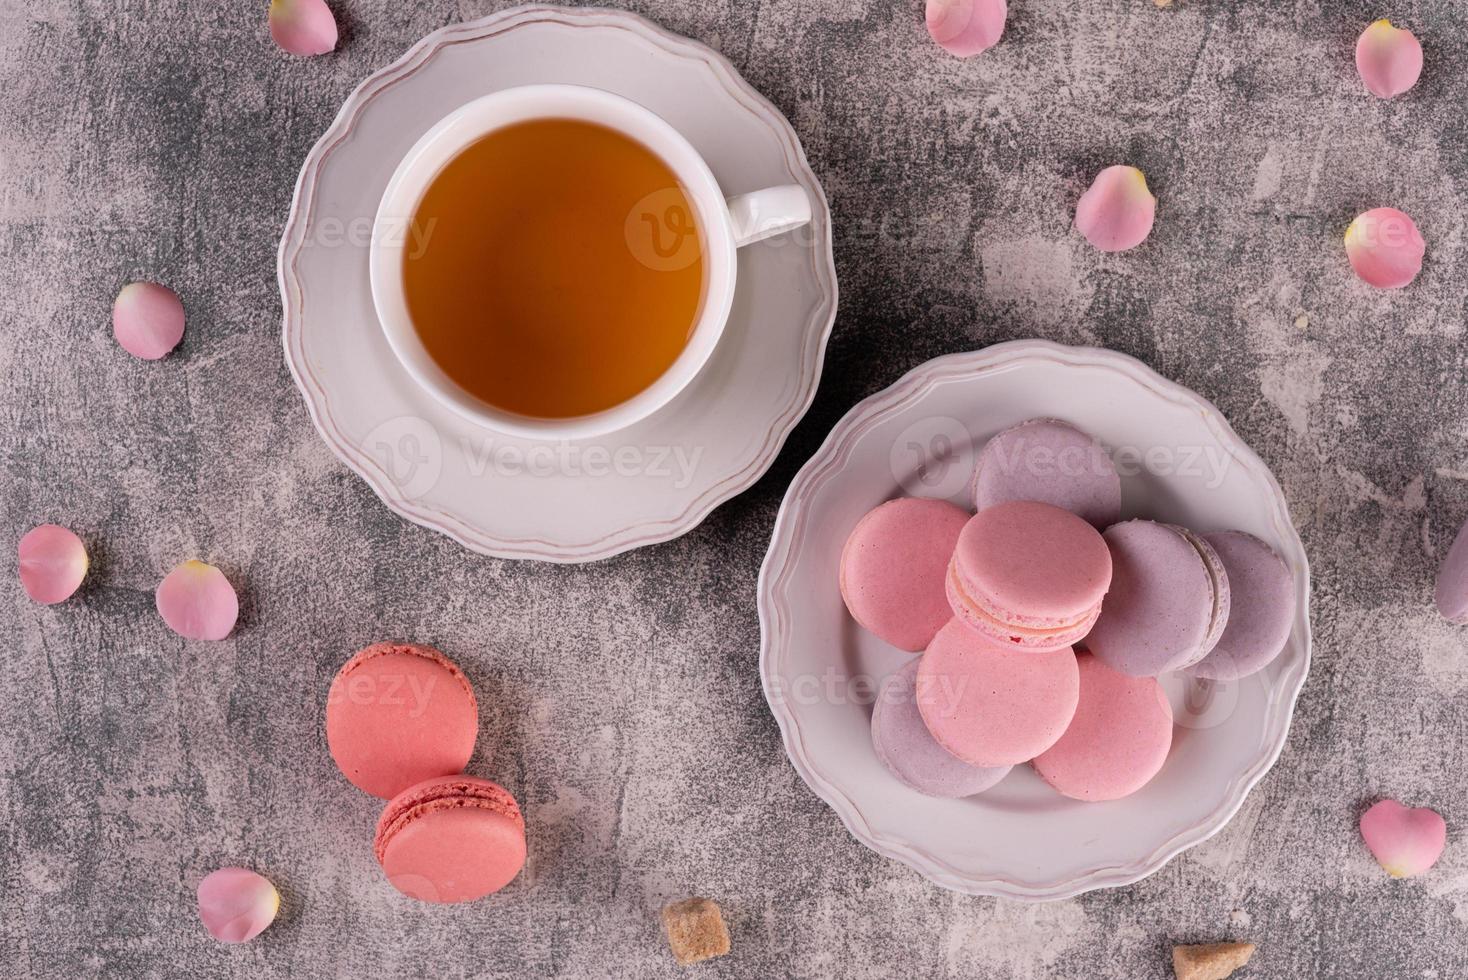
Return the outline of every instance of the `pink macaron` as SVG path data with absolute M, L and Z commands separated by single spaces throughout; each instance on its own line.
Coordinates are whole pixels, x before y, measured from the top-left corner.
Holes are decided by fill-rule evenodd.
M 1079 702 L 1070 726 L 1056 743 L 1033 760 L 1033 768 L 1048 784 L 1067 797 L 1090 802 L 1120 799 L 1136 792 L 1153 779 L 1165 763 L 1172 741 L 1173 713 L 1166 697 L 1156 679 L 1131 677 L 1109 669 L 1092 655 L 1079 657 Z
M 500 890 L 522 870 L 527 854 L 524 820 L 515 798 L 493 781 L 460 775 L 428 779 L 401 792 L 386 805 L 378 822 L 373 850 L 391 885 L 405 895 L 426 902 L 447 904 L 475 900 Z
M 922 651 L 952 615 L 945 594 L 944 578 L 959 535 L 971 515 L 946 501 L 902 497 L 887 502 L 866 514 L 849 535 L 840 558 L 839 589 L 852 616 L 863 628 L 903 651 Z
M 331 684 L 326 711 L 326 732 L 330 753 L 345 776 L 357 787 L 370 794 L 387 800 L 422 780 L 461 772 L 472 754 L 478 730 L 477 701 L 468 680 L 458 666 L 435 648 L 412 644 L 377 643 L 358 652 L 340 670 Z
M 998 434 L 988 442 L 978 458 L 974 483 L 974 505 L 979 511 L 1012 500 L 1040 501 L 1070 511 L 1100 529 L 1120 520 L 1121 504 L 1121 479 L 1109 455 L 1092 436 L 1064 422 L 1052 419 L 1033 419 Z
M 1262 669 L 1279 656 L 1289 639 L 1296 609 L 1296 591 L 1290 571 L 1283 559 L 1263 540 L 1241 531 L 1224 531 L 1202 535 L 1223 563 L 1229 587 L 1229 613 L 1221 636 L 1213 650 L 1186 671 L 1191 676 L 1212 680 L 1229 681 L 1250 675 Z
M 1218 644 L 1229 617 L 1231 602 L 1228 576 L 1218 553 L 1202 537 L 1184 528 L 1145 520 L 1131 520 L 1107 529 L 1104 536 L 1113 558 L 1113 580 L 1103 610 L 1085 641 L 1086 647 L 1111 669 L 1133 676 L 1149 677 L 1189 667 L 1201 661 Z
M 1066 649 L 1083 638 L 1096 620 L 1112 578 L 1112 558 L 1103 537 L 1088 522 L 1052 504 L 1030 501 L 1009 501 L 981 511 L 962 528 L 946 578 L 948 600 L 954 615 L 969 627 L 1005 644 L 1035 651 Z
M 916 681 L 918 711 L 937 744 L 970 766 L 1001 767 L 1028 761 L 1051 746 L 1064 733 L 1075 712 L 1079 695 L 1079 678 L 1075 654 L 1070 647 L 1041 651 L 1016 648 L 970 629 L 955 619 L 941 630 L 920 660 Z
M 962 798 L 980 793 L 999 783 L 1010 770 L 1011 766 L 989 767 L 972 766 L 958 759 L 937 743 L 921 716 L 919 699 L 934 696 L 942 697 L 942 692 L 919 691 L 917 681 L 920 659 L 915 659 L 885 679 L 879 691 L 872 716 L 872 741 L 879 759 L 898 780 L 921 794 L 942 798 Z

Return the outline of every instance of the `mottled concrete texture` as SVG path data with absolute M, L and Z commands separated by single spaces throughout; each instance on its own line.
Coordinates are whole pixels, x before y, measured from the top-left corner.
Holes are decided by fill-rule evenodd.
M 0 575 L 0 974 L 22 977 L 244 977 L 677 976 L 656 916 L 664 900 L 706 893 L 725 907 L 735 953 L 695 970 L 716 977 L 1164 978 L 1171 942 L 1248 938 L 1261 944 L 1248 977 L 1457 978 L 1468 972 L 1468 847 L 1455 832 L 1440 867 L 1419 881 L 1389 882 L 1358 843 L 1361 805 L 1382 793 L 1438 807 L 1454 829 L 1468 825 L 1467 633 L 1441 624 L 1430 608 L 1431 573 L 1468 508 L 1463 214 L 1468 196 L 1468 2 L 1404 0 L 1390 12 L 1417 30 L 1429 50 L 1423 84 L 1392 104 L 1363 94 L 1350 61 L 1355 34 L 1388 7 L 1354 0 L 1176 0 L 1015 0 L 1004 44 L 972 62 L 952 61 L 926 39 L 919 0 L 635 0 L 634 9 L 722 51 L 793 120 L 832 199 L 843 301 L 817 403 L 766 478 L 682 540 L 588 567 L 564 568 L 486 560 L 396 518 L 319 442 L 282 361 L 274 255 L 300 161 L 352 87 L 432 29 L 507 6 L 478 0 L 332 0 L 345 26 L 341 52 L 312 62 L 286 58 L 267 39 L 264 1 L 3 0 L 0 4 L 1 525 L 6 542 L 46 519 L 69 523 L 91 543 L 96 567 L 79 598 L 52 609 L 27 602 L 13 574 Z M 789 767 L 757 681 L 756 573 L 785 484 L 847 407 L 932 356 L 1028 335 L 1119 348 L 1214 400 L 1281 478 L 1315 567 L 1316 663 L 1283 758 L 1226 831 L 1136 887 L 1037 908 L 949 894 L 857 845 Z M 477 680 L 485 715 L 475 770 L 502 779 L 523 801 L 532 826 L 531 863 L 500 899 L 446 910 L 401 901 L 379 878 L 368 843 L 377 808 L 340 778 L 326 753 L 320 711 L 331 674 L 352 649 L 383 637 L 435 642 Z M 1073 203 L 1094 171 L 1116 161 L 1141 165 L 1162 202 L 1157 231 L 1138 252 L 1102 257 L 1068 229 Z M 220 562 L 243 590 L 242 624 L 226 643 L 186 644 L 160 626 L 151 591 L 165 569 L 190 554 Z M 1419 285 L 1395 294 L 1372 292 L 1350 278 L 1339 239 L 1354 213 L 1386 203 L 1415 215 L 1431 250 Z M 215 944 L 197 924 L 192 893 L 200 876 L 225 863 L 249 863 L 281 884 L 285 911 L 265 937 L 242 949 Z M 130 360 L 110 340 L 108 308 L 120 285 L 141 276 L 176 286 L 191 314 L 183 347 L 161 365 Z

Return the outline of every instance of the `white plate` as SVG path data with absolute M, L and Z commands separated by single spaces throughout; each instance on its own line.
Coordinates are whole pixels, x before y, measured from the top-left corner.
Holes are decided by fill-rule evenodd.
M 1307 674 L 1310 646 L 1307 560 L 1276 479 L 1211 404 L 1122 354 L 1022 340 L 932 360 L 849 411 L 793 482 L 781 509 L 759 582 L 763 685 L 794 767 L 862 843 L 917 870 L 941 886 L 965 892 L 1035 900 L 1064 899 L 1088 890 L 1132 883 L 1222 829 L 1277 758 L 1286 740 L 1293 706 Z M 845 610 L 837 585 L 838 560 L 845 538 L 862 515 L 886 499 L 903 494 L 940 497 L 971 507 L 968 488 L 975 453 L 992 434 L 1041 415 L 1071 421 L 1110 446 L 1123 472 L 1123 516 L 1146 516 L 1208 530 L 1237 527 L 1274 545 L 1293 571 L 1300 604 L 1287 649 L 1267 670 L 1233 684 L 1209 686 L 1175 677 L 1165 678 L 1178 720 L 1172 752 L 1161 774 L 1137 795 L 1111 803 L 1087 804 L 1062 798 L 1023 765 L 987 794 L 963 800 L 936 800 L 907 789 L 887 772 L 870 747 L 870 702 L 875 685 L 909 658 L 857 627 Z
M 619 11 L 530 6 L 438 31 L 358 87 L 305 162 L 279 253 L 286 358 L 322 438 L 398 514 L 490 555 L 562 562 L 590 561 L 678 536 L 762 476 L 815 394 L 837 298 L 827 202 L 789 123 L 713 51 Z M 546 445 L 505 436 L 455 416 L 414 385 L 389 348 L 372 308 L 367 259 L 372 222 L 384 189 L 401 158 L 436 121 L 471 99 L 511 86 L 555 82 L 596 86 L 642 103 L 671 123 L 702 153 L 727 194 L 790 183 L 803 185 L 816 208 L 810 228 L 742 249 L 733 315 L 713 357 L 688 389 L 657 414 L 610 437 Z

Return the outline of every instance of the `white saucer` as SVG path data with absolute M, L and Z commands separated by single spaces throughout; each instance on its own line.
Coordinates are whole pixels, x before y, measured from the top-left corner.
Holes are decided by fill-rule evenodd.
M 805 782 L 833 807 L 859 841 L 953 890 L 1033 900 L 1057 899 L 1138 880 L 1222 829 L 1283 749 L 1295 701 L 1307 675 L 1310 651 L 1308 562 L 1276 480 L 1212 405 L 1123 354 L 1022 340 L 930 361 L 850 411 L 793 481 L 781 509 L 759 583 L 762 682 L 792 762 Z M 1022 765 L 990 792 L 964 800 L 931 799 L 903 786 L 882 766 L 870 744 L 870 708 L 873 686 L 912 657 L 860 630 L 847 614 L 839 592 L 837 570 L 843 542 L 859 518 L 882 501 L 904 494 L 943 498 L 970 508 L 969 486 L 976 452 L 995 433 L 1035 416 L 1058 418 L 1087 429 L 1109 447 L 1123 472 L 1123 517 L 1146 516 L 1209 531 L 1236 527 L 1268 540 L 1292 569 L 1300 602 L 1288 647 L 1268 669 L 1236 683 L 1211 685 L 1164 677 L 1178 723 L 1169 760 L 1154 782 L 1129 799 L 1090 805 L 1063 798 Z
M 826 199 L 788 122 L 717 54 L 628 13 L 531 5 L 438 31 L 358 87 L 305 162 L 279 253 L 286 359 L 324 441 L 397 513 L 488 555 L 562 562 L 591 561 L 678 536 L 761 477 L 814 396 L 836 308 L 837 293 Z M 437 120 L 474 98 L 512 86 L 551 82 L 588 85 L 626 96 L 653 110 L 682 132 L 706 159 L 727 195 L 788 183 L 804 185 L 816 208 L 810 228 L 741 250 L 733 316 L 713 357 L 695 381 L 667 407 L 633 427 L 595 440 L 540 445 L 500 434 L 455 416 L 414 385 L 389 348 L 372 308 L 367 259 L 372 222 L 385 186 L 403 155 Z

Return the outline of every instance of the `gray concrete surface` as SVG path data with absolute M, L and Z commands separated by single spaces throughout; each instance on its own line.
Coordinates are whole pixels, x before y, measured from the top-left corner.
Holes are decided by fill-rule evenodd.
M 1392 14 L 1417 29 L 1429 52 L 1423 84 L 1386 105 L 1360 91 L 1350 57 L 1355 34 L 1387 8 L 1354 0 L 1176 0 L 1015 0 L 1006 42 L 974 62 L 954 62 L 927 41 L 918 0 L 634 0 L 632 8 L 722 51 L 794 121 L 834 203 L 843 303 L 817 402 L 767 477 L 680 541 L 582 568 L 484 560 L 394 517 L 318 441 L 281 359 L 274 253 L 300 161 L 353 85 L 432 29 L 507 6 L 474 0 L 332 0 L 345 28 L 340 53 L 308 62 L 286 58 L 267 39 L 264 2 L 5 0 L 0 5 L 0 538 L 52 519 L 80 530 L 97 560 L 81 596 L 53 609 L 27 602 L 13 574 L 0 575 L 0 975 L 26 977 L 243 977 L 676 976 L 655 918 L 663 900 L 702 892 L 726 907 L 735 953 L 697 970 L 708 977 L 1163 978 L 1171 942 L 1247 938 L 1262 944 L 1248 977 L 1455 978 L 1468 974 L 1468 781 L 1468 634 L 1440 623 L 1430 608 L 1431 574 L 1468 507 L 1463 214 L 1468 205 L 1468 3 L 1404 0 Z M 1227 830 L 1136 887 L 1038 907 L 951 895 L 857 845 L 789 767 L 757 683 L 756 573 L 784 486 L 847 407 L 931 356 L 1031 335 L 1129 352 L 1216 402 L 1280 477 L 1315 566 L 1316 661 L 1284 757 Z M 532 822 L 531 863 L 519 884 L 494 901 L 446 910 L 402 902 L 380 880 L 368 846 L 376 808 L 338 777 L 319 724 L 328 679 L 353 648 L 384 637 L 436 642 L 477 681 L 486 710 L 475 767 L 518 793 Z M 1101 257 L 1068 230 L 1073 202 L 1096 169 L 1122 160 L 1144 167 L 1162 203 L 1157 231 L 1142 250 Z M 162 628 L 151 602 L 161 572 L 192 553 L 220 562 L 242 589 L 241 628 L 223 644 L 186 644 Z M 1438 807 L 1453 829 L 1440 867 L 1418 881 L 1389 882 L 1359 844 L 1355 823 L 1363 803 L 1383 793 Z M 1374 293 L 1350 278 L 1339 239 L 1354 213 L 1385 203 L 1415 214 L 1431 248 L 1422 280 L 1401 293 Z M 275 927 L 243 949 L 216 945 L 196 923 L 192 889 L 203 873 L 243 861 L 275 878 L 287 903 Z M 119 286 L 134 277 L 162 278 L 184 295 L 191 321 L 181 350 L 161 366 L 132 361 L 109 339 L 108 308 Z

